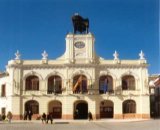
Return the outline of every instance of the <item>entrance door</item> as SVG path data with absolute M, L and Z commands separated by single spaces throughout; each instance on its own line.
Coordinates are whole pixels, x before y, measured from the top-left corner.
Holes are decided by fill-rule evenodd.
M 75 108 L 74 117 L 74 119 L 87 119 L 88 117 L 88 104 L 85 102 L 81 102 L 77 104 Z
M 100 107 L 100 118 L 113 118 L 114 109 L 113 104 L 113 102 L 108 100 L 105 100 L 101 102 Z
M 113 107 L 104 107 L 106 106 L 100 108 L 100 117 L 103 118 L 113 118 Z
M 53 111 L 52 115 L 54 119 L 57 118 L 61 118 L 61 114 L 62 112 L 61 107 L 53 107 Z
M 49 101 L 48 108 L 48 112 L 52 114 L 53 118 L 55 119 L 59 118 L 58 119 L 62 118 L 62 106 L 61 102 L 54 100 L 50 102 Z

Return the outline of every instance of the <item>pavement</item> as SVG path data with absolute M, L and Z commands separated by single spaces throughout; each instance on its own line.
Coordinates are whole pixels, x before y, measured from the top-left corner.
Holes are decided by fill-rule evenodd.
M 0 130 L 160 130 L 160 119 L 153 120 L 153 119 L 148 120 L 140 119 L 122 119 L 124 120 L 118 119 L 105 119 L 89 121 L 87 120 L 65 120 L 59 119 L 61 120 L 55 119 L 57 120 L 54 120 L 53 124 L 50 124 L 50 122 L 47 124 L 42 124 L 41 120 L 23 121 L 25 120 L 13 120 L 12 123 L 4 122 L 1 121 L 0 124 Z
M 72 120 L 58 119 L 54 119 L 53 122 L 53 124 L 59 124 L 63 123 L 61 124 L 65 123 L 63 124 L 68 123 L 85 123 L 89 122 L 87 123 L 92 122 L 98 122 L 96 123 L 101 122 L 133 122 L 148 121 L 153 119 L 101 119 L 89 121 L 90 120 Z M 32 121 L 26 120 L 12 120 L 12 123 L 42 123 L 42 121 L 40 120 L 30 120 Z M 8 121 L 0 121 L 0 124 L 4 124 L 8 123 Z M 49 122 L 50 124 L 50 121 Z

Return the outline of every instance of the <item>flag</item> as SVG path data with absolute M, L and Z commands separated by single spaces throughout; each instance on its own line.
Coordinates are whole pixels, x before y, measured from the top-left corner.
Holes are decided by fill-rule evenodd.
M 82 82 L 82 74 L 78 79 L 76 83 L 73 88 L 73 91 L 75 91 L 80 83 Z
M 160 78 L 157 78 L 154 82 L 155 87 L 156 86 L 160 86 Z
M 107 77 L 104 81 L 103 89 L 104 93 L 106 93 L 108 89 L 108 80 Z
M 99 87 L 100 91 L 102 91 L 104 90 L 104 86 L 103 82 L 100 82 L 100 89 Z

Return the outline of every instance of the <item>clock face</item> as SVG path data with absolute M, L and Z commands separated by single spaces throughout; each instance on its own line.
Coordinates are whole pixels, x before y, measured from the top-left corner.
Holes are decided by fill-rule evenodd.
M 75 47 L 80 49 L 85 47 L 85 43 L 83 42 L 77 42 L 73 45 L 75 45 Z

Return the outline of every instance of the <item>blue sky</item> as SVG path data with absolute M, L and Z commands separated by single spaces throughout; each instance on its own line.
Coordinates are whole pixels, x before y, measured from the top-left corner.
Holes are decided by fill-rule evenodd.
M 160 60 L 159 31 L 158 29 L 159 25 L 159 5 L 158 0 L 0 0 L 0 70 L 4 71 L 7 64 L 8 60 L 14 59 L 14 54 L 18 49 L 22 55 L 22 59 L 40 59 L 42 58 L 41 54 L 45 49 L 49 55 L 49 59 L 54 59 L 60 56 L 64 53 L 65 49 L 65 37 L 68 32 L 73 32 L 73 29 L 71 19 L 72 15 L 77 12 L 85 18 L 89 18 L 90 22 L 90 30 L 94 35 L 96 40 L 95 45 L 95 49 L 97 54 L 102 57 L 106 59 L 113 59 L 113 54 L 116 49 L 119 54 L 119 59 L 137 59 L 140 57 L 138 55 L 141 49 L 145 54 L 145 56 L 149 64 L 149 74 L 160 73 Z

